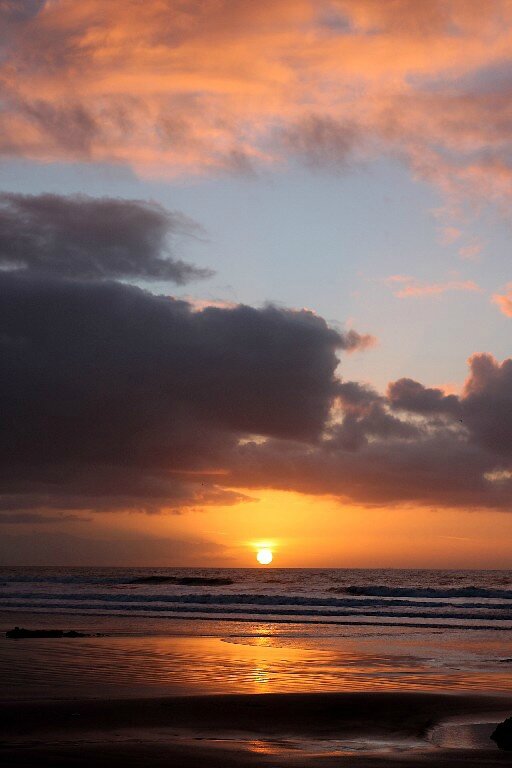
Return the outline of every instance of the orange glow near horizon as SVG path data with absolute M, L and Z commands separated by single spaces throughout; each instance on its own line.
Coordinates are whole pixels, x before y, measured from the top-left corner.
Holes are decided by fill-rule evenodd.
M 227 506 L 217 506 L 192 510 L 180 515 L 147 515 L 127 513 L 117 515 L 97 514 L 94 527 L 102 538 L 118 536 L 120 531 L 162 538 L 169 537 L 191 542 L 199 540 L 212 543 L 208 552 L 190 550 L 177 559 L 170 554 L 167 562 L 159 561 L 160 565 L 176 565 L 230 567 L 253 567 L 255 554 L 265 547 L 278 554 L 278 567 L 415 568 L 503 568 L 512 567 L 509 543 L 512 537 L 512 515 L 486 510 L 477 513 L 459 509 L 436 510 L 428 507 L 365 507 L 342 503 L 336 498 L 265 489 L 236 489 L 254 499 Z M 141 546 L 141 564 L 155 564 Z M 262 540 L 260 531 L 269 531 L 269 537 Z

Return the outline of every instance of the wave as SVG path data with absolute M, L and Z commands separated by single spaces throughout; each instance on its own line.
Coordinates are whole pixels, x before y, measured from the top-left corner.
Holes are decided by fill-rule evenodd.
M 211 577 L 187 576 L 188 577 L 168 576 L 152 575 L 137 578 L 131 580 L 127 583 L 135 585 L 149 585 L 172 584 L 184 586 L 227 586 L 235 583 L 231 578 Z
M 115 576 L 111 577 L 103 575 L 94 576 L 90 575 L 53 575 L 35 576 L 31 574 L 20 574 L 10 575 L 6 576 L 0 575 L 0 585 L 5 586 L 12 584 L 32 584 L 77 585 L 103 585 L 108 586 L 139 585 L 156 586 L 168 584 L 179 586 L 228 586 L 235 583 L 232 578 L 216 577 L 163 575 L 150 575 L 133 578 L 128 576 Z
M 342 588 L 331 588 L 330 591 L 335 591 L 353 595 L 389 597 L 398 597 L 429 598 L 433 599 L 440 598 L 463 598 L 468 597 L 472 598 L 497 599 L 512 600 L 512 590 L 483 588 L 472 586 L 458 588 L 438 589 L 434 588 L 404 587 L 389 587 L 382 585 L 355 585 Z
M 127 579 L 120 579 L 119 577 L 97 576 L 86 576 L 82 575 L 70 576 L 65 575 L 47 576 L 35 576 L 30 574 L 24 575 L 21 574 L 4 576 L 0 574 L 0 585 L 5 586 L 12 584 L 31 584 L 48 584 L 63 585 L 68 584 L 113 585 L 127 583 Z
M 0 592 L 0 605 L 6 605 L 16 601 L 22 606 L 22 601 L 43 603 L 77 602 L 100 602 L 106 604 L 127 603 L 147 604 L 158 603 L 164 605 L 179 605 L 220 606 L 226 607 L 240 605 L 251 607 L 258 606 L 265 606 L 269 609 L 286 606 L 294 608 L 338 609 L 349 608 L 359 611 L 370 609 L 394 608 L 403 611 L 410 609 L 426 609 L 437 614 L 441 609 L 506 611 L 512 609 L 510 603 L 490 603 L 470 602 L 462 603 L 380 598 L 325 598 L 308 596 L 242 593 L 233 594 L 229 593 L 143 594 L 138 590 L 134 592 L 78 592 L 74 593 Z
M 317 610 L 306 608 L 298 610 L 292 607 L 284 607 L 278 608 L 270 606 L 253 607 L 230 605 L 229 607 L 214 605 L 173 604 L 157 605 L 121 603 L 115 606 L 114 611 L 110 605 L 108 609 L 118 616 L 120 611 L 128 615 L 157 613 L 161 616 L 200 614 L 204 617 L 239 616 L 247 615 L 264 617 L 292 617 L 296 620 L 302 618 L 350 618 L 354 619 L 375 618 L 385 618 L 406 621 L 415 620 L 436 621 L 491 621 L 495 627 L 495 622 L 512 621 L 512 613 L 504 615 L 496 616 L 491 612 L 480 614 L 467 614 L 455 611 L 430 613 L 418 611 L 395 613 L 386 610 L 356 612 L 345 610 L 336 611 L 331 609 Z M 92 603 L 84 604 L 70 602 L 57 605 L 59 611 L 83 613 L 85 615 L 102 609 L 102 605 Z M 45 608 L 49 610 L 56 607 L 41 602 L 27 603 L 12 602 L 1 606 L 3 610 Z

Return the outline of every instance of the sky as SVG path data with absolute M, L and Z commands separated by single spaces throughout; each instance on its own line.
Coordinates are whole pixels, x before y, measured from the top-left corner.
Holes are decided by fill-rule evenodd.
M 0 563 L 28 565 L 254 566 L 257 548 L 271 547 L 276 567 L 512 567 L 512 276 L 510 253 L 512 197 L 512 2 L 460 0 L 131 0 L 0 0 L 0 410 Z

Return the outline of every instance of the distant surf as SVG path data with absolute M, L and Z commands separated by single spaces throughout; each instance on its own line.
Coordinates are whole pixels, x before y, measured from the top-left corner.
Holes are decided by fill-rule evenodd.
M 143 569 L 67 568 L 0 568 L 0 610 L 11 612 L 26 611 L 88 616 L 100 615 L 114 619 L 120 616 L 172 618 L 233 619 L 246 622 L 256 617 L 267 621 L 301 623 L 386 624 L 472 629 L 492 628 L 512 629 L 512 571 L 421 571 L 342 569 L 183 569 L 161 568 Z

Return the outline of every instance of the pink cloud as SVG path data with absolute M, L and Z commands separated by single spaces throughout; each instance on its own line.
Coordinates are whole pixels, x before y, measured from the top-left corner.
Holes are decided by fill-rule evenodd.
M 361 334 L 354 330 L 351 329 L 346 332 L 346 336 L 348 343 L 346 352 L 350 354 L 356 351 L 363 351 L 377 346 L 378 341 L 376 337 L 370 334 Z
M 502 313 L 508 317 L 512 317 L 512 283 L 508 283 L 506 287 L 506 294 L 493 294 L 492 300 L 500 309 Z
M 472 280 L 452 280 L 444 282 L 437 282 L 427 283 L 419 281 L 415 278 L 403 275 L 394 275 L 386 278 L 385 283 L 391 286 L 397 286 L 393 290 L 394 295 L 399 298 L 435 296 L 454 291 L 459 292 L 476 292 L 481 290 L 479 286 Z
M 462 232 L 459 228 L 452 226 L 447 226 L 443 228 L 440 234 L 440 240 L 443 245 L 450 245 L 460 238 L 462 236 Z
M 512 55 L 512 3 L 503 0 L 481 5 L 463 0 L 393 0 L 280 0 L 258 3 L 247 0 L 155 0 L 106 3 L 102 0 L 51 0 L 29 15 L 10 15 L 3 27 L 0 75 L 3 121 L 0 130 L 0 154 L 46 161 L 90 161 L 129 164 L 141 174 L 168 175 L 224 170 L 248 174 L 261 165 L 279 164 L 291 157 L 332 168 L 384 154 L 403 159 L 414 175 L 437 185 L 452 202 L 475 197 L 508 206 L 512 190 L 511 87 L 507 78 L 492 78 L 493 69 L 510 66 Z M 450 243 L 458 238 L 457 228 L 448 227 L 444 235 Z
M 482 251 L 483 246 L 480 242 L 475 240 L 466 246 L 461 247 L 458 252 L 460 257 L 465 260 L 472 261 L 477 261 Z
M 442 392 L 445 396 L 454 395 L 460 395 L 462 387 L 458 382 L 444 382 L 446 383 L 439 384 L 438 387 Z

